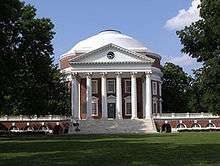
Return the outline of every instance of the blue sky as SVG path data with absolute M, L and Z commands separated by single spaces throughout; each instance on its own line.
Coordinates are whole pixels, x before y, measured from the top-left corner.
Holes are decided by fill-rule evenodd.
M 185 71 L 191 74 L 191 69 L 198 67 L 196 61 L 181 53 L 181 44 L 176 34 L 176 30 L 181 28 L 185 25 L 187 25 L 194 21 L 198 20 L 198 12 L 192 1 L 186 0 L 138 0 L 134 1 L 122 0 L 113 0 L 109 1 L 97 0 L 78 0 L 80 1 L 67 0 L 63 1 L 59 0 L 34 0 L 25 0 L 25 2 L 34 5 L 37 10 L 37 17 L 47 17 L 51 19 L 55 26 L 54 30 L 56 33 L 53 39 L 55 63 L 58 63 L 60 55 L 66 52 L 74 46 L 79 41 L 95 34 L 104 29 L 116 29 L 141 41 L 151 50 L 161 55 L 163 63 L 169 61 L 177 64 L 184 68 Z M 194 4 L 198 0 L 194 0 Z

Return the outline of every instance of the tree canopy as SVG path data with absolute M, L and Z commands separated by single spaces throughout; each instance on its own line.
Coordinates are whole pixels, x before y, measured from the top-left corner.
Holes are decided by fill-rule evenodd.
M 188 104 L 188 91 L 190 87 L 190 83 L 191 79 L 183 70 L 182 68 L 178 66 L 171 63 L 166 63 L 163 68 L 163 75 L 164 73 L 163 80 L 162 93 L 163 105 L 162 103 L 163 108 L 163 112 L 187 112 L 189 111 L 187 106 Z
M 51 41 L 55 33 L 53 30 L 54 25 L 48 18 L 36 18 L 36 9 L 32 6 L 26 4 L 17 0 L 0 0 L 0 76 L 0 112 L 3 114 L 36 114 L 59 113 L 67 113 L 69 110 L 69 106 L 67 86 L 56 65 L 53 64 L 53 47 Z
M 220 0 L 201 0 L 200 11 L 201 20 L 194 23 L 180 31 L 177 31 L 177 35 L 178 35 L 183 46 L 182 51 L 183 52 L 203 63 L 203 67 L 199 70 L 198 70 L 196 75 L 195 82 L 199 83 L 199 86 L 196 86 L 199 88 L 201 99 L 202 104 L 203 102 L 204 110 L 215 113 L 220 113 L 220 53 Z

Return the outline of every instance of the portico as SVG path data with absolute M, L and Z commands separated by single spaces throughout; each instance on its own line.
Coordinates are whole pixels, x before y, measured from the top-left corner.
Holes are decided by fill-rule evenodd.
M 134 119 L 138 118 L 137 112 L 138 96 L 137 98 L 138 92 L 137 88 L 141 88 L 141 93 L 138 95 L 141 96 L 142 109 L 141 110 L 142 114 L 141 118 L 150 118 L 152 113 L 152 101 L 151 78 L 151 71 L 144 72 L 105 72 L 83 73 L 72 73 L 72 89 L 71 94 L 72 98 L 71 103 L 72 101 L 72 114 L 75 119 L 94 119 L 98 118 L 105 119 L 123 119 L 124 115 L 125 115 L 125 111 L 131 111 L 131 114 L 127 114 L 127 118 Z M 85 86 L 86 92 L 86 99 L 84 104 L 86 105 L 85 115 L 84 118 L 81 117 L 81 112 L 79 99 L 82 99 L 80 91 L 81 81 L 82 79 L 86 80 L 86 88 Z M 137 78 L 141 84 L 142 87 L 142 82 L 145 83 L 146 88 L 142 88 L 137 85 Z M 94 85 L 100 81 L 101 89 L 96 87 L 100 85 Z M 130 109 L 125 106 L 125 103 L 132 107 Z M 96 97 L 95 93 L 96 94 L 101 94 L 100 98 Z M 108 85 L 109 81 L 114 80 L 112 84 Z M 130 80 L 130 91 L 128 85 L 126 85 Z M 123 103 L 128 97 L 129 101 Z M 97 106 L 100 104 L 96 104 L 96 102 L 100 103 L 101 107 Z M 108 90 L 111 87 L 113 91 Z M 93 91 L 93 88 L 97 88 L 97 89 Z M 127 88 L 128 92 L 124 89 Z M 143 102 L 144 99 L 147 102 Z M 122 113 L 124 109 L 124 114 Z M 124 85 L 124 88 L 121 86 Z

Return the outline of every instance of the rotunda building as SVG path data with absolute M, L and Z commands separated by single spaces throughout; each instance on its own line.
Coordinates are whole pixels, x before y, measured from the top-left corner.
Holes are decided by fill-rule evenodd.
M 61 56 L 60 61 L 60 65 L 61 71 L 68 75 L 67 79 L 71 84 L 71 106 L 73 120 L 87 120 L 81 123 L 91 124 L 94 121 L 106 124 L 110 122 L 124 124 L 125 120 L 130 124 L 142 121 L 144 123 L 147 121 L 152 122 L 151 118 L 153 114 L 162 113 L 161 98 L 161 82 L 162 73 L 160 67 L 161 56 L 151 51 L 141 42 L 116 30 L 104 30 L 93 36 L 79 42 L 66 53 Z M 103 130 L 98 133 L 105 133 Z M 103 127 L 108 128 L 109 126 Z

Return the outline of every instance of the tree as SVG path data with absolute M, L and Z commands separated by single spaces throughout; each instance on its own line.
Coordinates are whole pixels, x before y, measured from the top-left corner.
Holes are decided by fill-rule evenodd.
M 18 0 L 0 0 L 0 76 L 0 111 L 3 114 L 47 114 L 49 110 L 51 114 L 57 109 L 61 111 L 61 106 L 64 111 L 59 113 L 66 113 L 68 108 L 65 107 L 69 105 L 67 102 L 68 94 L 64 87 L 68 85 L 63 81 L 58 69 L 53 63 L 53 49 L 51 41 L 54 35 L 53 28 L 54 26 L 50 20 L 46 18 L 41 18 L 43 19 L 36 18 L 36 9 L 32 6 L 26 5 Z M 62 102 L 57 94 L 61 93 L 63 98 L 64 97 Z
M 163 97 L 162 95 L 163 102 L 162 107 L 163 105 L 163 112 L 187 112 L 189 111 L 187 107 L 188 103 L 188 91 L 191 79 L 191 78 L 187 76 L 187 74 L 183 71 L 181 67 L 178 66 L 171 63 L 166 63 L 163 68 L 163 72 L 164 76 L 163 77 L 163 82 L 162 91 Z
M 203 67 L 197 79 L 199 79 L 204 93 L 201 94 L 206 110 L 213 113 L 220 113 L 220 54 L 220 0 L 201 0 L 200 11 L 200 15 L 202 19 L 194 23 L 180 31 L 177 31 L 177 34 L 179 37 L 183 46 L 182 52 L 186 53 L 195 58 L 200 62 L 203 62 Z

